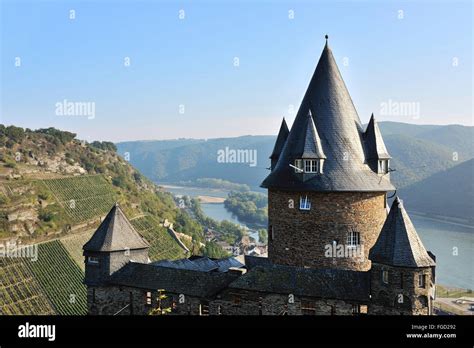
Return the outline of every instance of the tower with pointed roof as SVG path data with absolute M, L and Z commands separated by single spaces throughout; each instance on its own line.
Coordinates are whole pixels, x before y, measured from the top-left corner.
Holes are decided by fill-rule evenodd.
M 426 250 L 403 206 L 403 202 L 397 197 L 394 201 L 377 241 L 370 251 L 369 257 L 372 262 L 371 275 L 371 293 L 373 304 L 370 308 L 370 314 L 432 314 L 432 302 L 434 298 L 435 278 L 435 256 Z
M 91 238 L 83 247 L 83 254 L 85 258 L 85 283 L 89 286 L 94 286 L 106 284 L 111 275 L 122 267 L 127 263 L 131 261 L 146 263 L 148 262 L 148 252 L 149 244 L 141 237 L 128 220 L 121 209 L 118 204 L 115 204 L 100 225 Z
M 387 192 L 395 189 L 389 178 L 389 155 L 386 149 L 375 119 L 371 119 L 365 131 L 327 42 L 327 41 L 290 131 L 287 135 L 282 124 L 272 156 L 271 172 L 263 182 L 261 186 L 268 189 L 269 211 L 269 258 L 273 263 L 315 268 L 334 268 L 352 270 L 369 270 L 368 252 L 375 242 L 387 215 Z M 359 256 L 339 257 L 334 251 L 342 249 L 345 256 L 355 250 Z

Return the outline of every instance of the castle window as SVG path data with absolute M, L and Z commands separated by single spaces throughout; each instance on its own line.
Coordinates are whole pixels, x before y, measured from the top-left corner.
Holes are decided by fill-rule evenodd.
M 382 282 L 386 284 L 388 284 L 389 280 L 388 279 L 388 271 L 386 270 L 382 270 Z
M 99 264 L 99 258 L 97 257 L 89 256 L 88 259 L 88 264 L 95 264 L 95 265 Z
M 335 305 L 331 305 L 331 315 L 335 315 L 336 313 L 336 309 Z
M 296 168 L 294 168 L 296 173 L 300 173 L 303 172 L 304 168 L 303 167 L 303 160 L 301 159 L 296 159 L 295 162 L 294 167 Z
M 353 304 L 352 307 L 352 314 L 355 315 L 360 314 L 360 306 L 357 304 Z
M 301 195 L 300 200 L 300 210 L 310 210 L 311 208 L 311 203 L 307 196 L 303 197 Z
M 379 160 L 378 163 L 378 173 L 380 174 L 384 174 L 388 173 L 389 165 L 389 160 Z
M 145 301 L 146 299 L 146 305 L 151 306 L 152 304 L 152 293 L 150 292 L 146 292 Z
M 419 288 L 425 288 L 426 284 L 426 275 L 421 273 L 420 273 L 418 277 L 418 284 Z
M 295 173 L 322 173 L 323 159 L 295 159 L 294 165 Z
M 273 241 L 275 236 L 274 235 L 274 229 L 272 225 L 269 226 L 270 234 L 270 241 Z
M 428 307 L 428 298 L 425 296 L 419 296 L 418 299 L 419 302 L 422 307 Z
M 209 302 L 207 301 L 202 301 L 199 306 L 199 315 L 204 316 L 209 316 Z
M 354 248 L 360 245 L 360 232 L 350 231 L 347 237 L 347 247 L 352 248 Z
M 316 315 L 316 310 L 314 302 L 302 300 L 301 305 L 302 316 L 303 315 Z
M 234 305 L 239 306 L 241 305 L 241 299 L 240 295 L 233 295 L 233 301 Z

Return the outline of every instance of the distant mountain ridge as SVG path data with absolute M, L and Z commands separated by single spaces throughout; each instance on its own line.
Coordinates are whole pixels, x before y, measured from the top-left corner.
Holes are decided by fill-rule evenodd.
M 406 208 L 413 211 L 419 211 L 432 216 L 441 216 L 456 217 L 467 221 L 474 225 L 474 158 L 451 168 L 437 173 L 421 181 L 400 190 L 399 194 L 404 200 Z
M 234 138 L 200 139 L 184 139 L 160 141 L 134 141 L 117 143 L 118 153 L 123 156 L 128 153 L 131 163 L 150 179 L 157 182 L 173 182 L 194 180 L 198 178 L 217 178 L 248 185 L 254 189 L 258 189 L 259 185 L 268 173 L 267 169 L 270 165 L 269 159 L 275 140 L 277 136 L 243 136 Z M 474 147 L 472 141 L 474 137 L 474 127 L 455 125 L 442 126 L 434 125 L 418 125 L 394 122 L 378 122 L 388 150 L 392 157 L 391 166 L 396 171 L 391 174 L 392 180 L 398 188 L 414 184 L 438 172 L 454 166 L 464 161 L 474 157 Z M 217 152 L 226 147 L 237 149 L 249 149 L 257 151 L 257 167 L 251 167 L 246 163 L 217 163 Z

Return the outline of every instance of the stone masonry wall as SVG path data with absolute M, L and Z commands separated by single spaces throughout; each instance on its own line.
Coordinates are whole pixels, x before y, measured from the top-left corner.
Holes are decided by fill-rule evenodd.
M 210 311 L 210 315 L 353 315 L 353 305 L 341 300 L 326 299 L 292 296 L 285 294 L 272 294 L 233 289 L 227 289 L 217 299 L 211 302 Z M 358 303 L 353 303 L 358 307 Z
M 113 315 L 122 310 L 118 315 L 148 315 L 150 311 L 158 306 L 158 291 L 134 288 L 128 287 L 112 286 L 94 287 L 89 285 L 87 294 L 88 312 L 91 315 Z M 203 305 L 208 303 L 204 300 L 190 296 L 185 296 L 181 294 L 165 293 L 167 298 L 162 301 L 162 308 L 172 308 L 172 314 L 183 315 L 200 315 L 203 311 Z M 151 300 L 149 304 L 147 297 Z
M 273 263 L 316 268 L 334 268 L 365 271 L 370 270 L 370 262 L 368 258 L 369 249 L 375 244 L 387 215 L 384 192 L 295 192 L 276 190 L 269 190 L 268 194 L 269 236 L 269 258 Z M 334 240 L 345 246 L 348 233 L 352 230 L 360 233 L 360 242 L 363 249 L 363 257 L 327 257 L 325 246 L 332 244 Z M 307 195 L 311 202 L 311 208 L 308 212 L 299 209 L 300 197 Z
M 372 304 L 369 308 L 369 314 L 378 315 L 385 315 L 389 314 L 394 315 L 430 315 L 432 312 L 432 295 L 433 287 L 431 269 L 427 268 L 416 269 L 412 268 L 392 267 L 373 263 L 371 271 L 371 294 Z M 425 288 L 419 287 L 418 282 L 419 275 L 425 275 Z M 388 283 L 382 282 L 382 274 L 383 270 L 388 270 Z

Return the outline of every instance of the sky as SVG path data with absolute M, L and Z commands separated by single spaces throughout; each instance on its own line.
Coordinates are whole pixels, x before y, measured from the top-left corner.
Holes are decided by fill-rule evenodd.
M 246 1 L 242 0 L 212 1 L 44 1 L 0 0 L 0 123 L 34 129 L 52 127 L 75 132 L 80 139 L 117 141 L 155 139 L 230 137 L 251 134 L 276 134 L 283 116 L 291 125 L 325 43 L 324 35 L 329 34 L 329 44 L 363 123 L 367 123 L 372 112 L 377 120 L 424 124 L 454 124 L 473 125 L 473 10 L 471 1 Z

